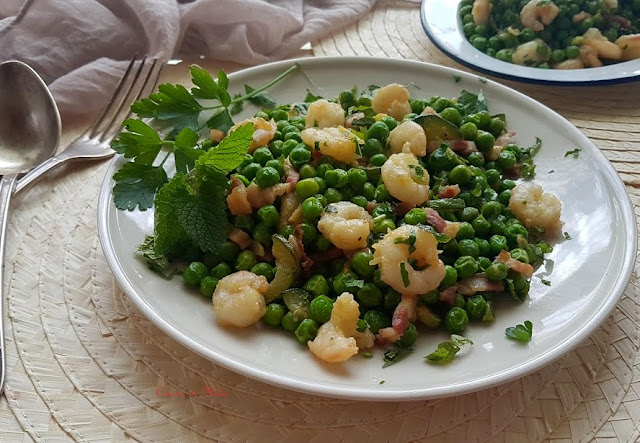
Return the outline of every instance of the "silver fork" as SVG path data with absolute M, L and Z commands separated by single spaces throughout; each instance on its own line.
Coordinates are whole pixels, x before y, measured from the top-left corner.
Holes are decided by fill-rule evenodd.
M 133 102 L 151 93 L 155 88 L 164 63 L 162 60 L 154 59 L 149 60 L 145 57 L 140 61 L 136 69 L 136 58 L 132 59 L 116 88 L 110 100 L 99 116 L 89 128 L 63 151 L 37 166 L 17 181 L 14 193 L 19 192 L 36 181 L 45 173 L 55 167 L 68 161 L 83 160 L 98 160 L 112 157 L 115 153 L 110 146 L 110 142 L 120 131 L 122 127 L 122 121 L 129 117 L 131 113 L 130 106 Z

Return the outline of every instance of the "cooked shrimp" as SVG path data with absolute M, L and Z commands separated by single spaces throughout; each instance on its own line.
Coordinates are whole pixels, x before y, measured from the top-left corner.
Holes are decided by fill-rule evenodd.
M 577 24 L 579 24 L 585 20 L 591 18 L 591 14 L 590 14 L 585 11 L 582 11 L 577 14 L 575 14 L 572 18 L 572 23 Z
M 409 104 L 410 93 L 404 86 L 394 83 L 384 86 L 377 90 L 372 99 L 372 108 L 377 113 L 385 113 L 397 120 L 401 120 L 405 115 L 411 113 L 411 108 Z
M 429 199 L 429 175 L 426 169 L 421 166 L 415 155 L 408 153 L 400 153 L 391 155 L 381 168 L 381 177 L 387 189 L 392 196 L 404 202 L 419 205 L 425 202 Z
M 260 117 L 254 117 L 242 121 L 235 124 L 229 129 L 229 133 L 232 132 L 239 127 L 250 122 L 254 123 L 254 131 L 252 143 L 249 149 L 249 153 L 253 152 L 256 148 L 267 145 L 273 138 L 277 130 L 277 126 L 274 120 L 267 121 Z
M 597 50 L 593 47 L 589 45 L 583 44 L 585 45 L 580 46 L 579 53 L 579 61 L 586 67 L 598 67 L 603 66 L 602 62 L 599 59 Z
M 266 277 L 257 275 L 247 271 L 239 271 L 220 279 L 212 296 L 214 313 L 218 322 L 223 325 L 230 325 L 238 327 L 245 327 L 259 321 L 266 311 L 265 300 L 263 294 L 267 291 L 269 284 Z
M 625 35 L 618 38 L 615 43 L 621 50 L 621 59 L 625 61 L 631 60 L 640 58 L 640 34 L 634 34 L 630 35 Z
M 374 336 L 368 329 L 364 332 L 358 332 L 356 328 L 360 313 L 358 304 L 351 293 L 344 292 L 335 300 L 330 320 L 319 327 L 317 335 L 314 340 L 307 343 L 312 353 L 322 360 L 333 363 L 345 361 L 357 353 L 359 349 L 371 348 L 374 344 Z
M 581 60 L 582 59 L 576 58 L 572 58 L 574 59 L 570 59 L 564 60 L 565 61 L 553 65 L 554 70 L 555 69 L 561 69 L 565 70 L 580 69 L 584 68 L 585 66 Z
M 604 36 L 603 36 L 598 28 L 590 28 L 584 33 L 583 37 L 585 38 L 584 45 L 591 46 L 597 50 L 599 60 L 600 59 L 620 60 L 622 57 L 622 49 L 617 44 L 610 41 Z
M 511 190 L 511 195 L 509 203 L 509 207 L 513 213 L 527 228 L 540 227 L 549 231 L 561 226 L 560 218 L 562 205 L 558 198 L 552 194 L 548 193 L 544 193 L 541 186 L 531 183 L 524 183 L 518 185 Z
M 342 126 L 325 128 L 310 128 L 304 129 L 301 133 L 301 137 L 304 143 L 312 149 L 319 149 L 322 153 L 342 162 L 351 163 L 355 158 L 357 138 L 354 134 Z
M 520 14 L 521 24 L 525 27 L 537 32 L 543 30 L 545 25 L 549 25 L 555 19 L 559 12 L 558 6 L 551 2 L 542 2 L 539 0 L 530 0 L 521 10 Z
M 546 43 L 540 39 L 536 39 L 519 45 L 513 53 L 512 58 L 513 63 L 520 65 L 526 65 L 544 62 L 548 60 L 552 51 L 547 47 L 545 51 L 539 51 L 537 46 L 542 45 L 546 46 Z
M 404 225 L 387 233 L 382 240 L 373 245 L 374 250 L 374 258 L 369 264 L 378 264 L 381 274 L 381 280 L 403 295 L 414 295 L 426 293 L 437 288 L 445 276 L 445 269 L 443 263 L 438 259 L 437 241 L 433 234 L 417 227 L 409 225 Z M 416 269 L 426 267 L 421 270 Z
M 345 250 L 353 250 L 366 247 L 369 234 L 373 226 L 373 220 L 370 214 L 363 208 L 350 202 L 343 201 L 329 204 L 324 210 L 317 225 L 319 231 L 333 243 L 337 248 Z
M 472 14 L 474 24 L 478 26 L 479 25 L 489 25 L 490 13 L 492 6 L 489 0 L 474 0 L 471 14 Z
M 618 0 L 604 0 L 605 5 L 606 5 L 609 10 L 610 11 L 614 11 L 618 9 Z
M 427 143 L 425 131 L 418 123 L 411 121 L 407 121 L 400 124 L 391 131 L 388 138 L 392 153 L 398 153 L 403 152 L 403 148 L 407 143 L 410 152 L 417 156 L 425 156 L 426 154 Z
M 265 188 L 260 188 L 256 183 L 251 183 L 247 190 L 247 198 L 252 208 L 260 208 L 267 205 L 273 204 L 278 197 L 294 191 L 296 186 L 289 183 L 278 183 L 272 186 Z
M 345 114 L 343 109 L 340 104 L 331 102 L 324 99 L 320 99 L 310 104 L 307 111 L 306 122 L 306 128 L 313 127 L 321 128 L 341 126 L 345 124 Z

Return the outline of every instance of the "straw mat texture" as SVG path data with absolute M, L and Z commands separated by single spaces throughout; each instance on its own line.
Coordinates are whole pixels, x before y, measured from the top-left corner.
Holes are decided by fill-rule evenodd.
M 506 384 L 464 396 L 427 401 L 384 403 L 346 401 L 301 394 L 253 381 L 215 365 L 181 346 L 150 323 L 119 290 L 102 254 L 96 231 L 97 196 L 107 165 L 103 163 L 61 168 L 15 199 L 11 213 L 6 266 L 8 319 L 6 328 L 9 371 L 5 397 L 0 398 L 0 442 L 135 441 L 150 442 L 263 441 L 301 442 L 360 441 L 499 442 L 564 441 L 636 441 L 640 435 L 640 291 L 635 276 L 611 316 L 593 335 L 572 352 L 538 372 Z M 545 88 L 510 84 L 559 111 L 577 125 L 605 152 L 625 181 L 634 204 L 640 203 L 640 177 L 636 171 L 640 146 L 634 124 L 640 117 L 637 88 L 626 86 L 597 89 Z M 456 67 L 430 44 L 420 25 L 417 4 L 382 3 L 356 25 L 312 45 L 314 55 L 372 55 L 430 61 Z M 183 398 L 164 396 L 169 392 L 185 392 L 210 388 L 209 394 Z M 164 80 L 176 81 L 184 67 L 169 67 Z M 206 66 L 234 70 L 238 66 Z

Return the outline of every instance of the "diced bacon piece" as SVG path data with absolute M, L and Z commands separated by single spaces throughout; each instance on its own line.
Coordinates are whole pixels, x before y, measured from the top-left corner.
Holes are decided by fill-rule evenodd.
M 454 305 L 454 301 L 456 292 L 457 290 L 456 286 L 451 286 L 439 292 L 439 300 L 452 306 Z
M 505 146 L 513 142 L 514 139 L 516 134 L 515 132 L 509 131 L 510 132 L 506 132 L 498 137 L 495 142 L 496 147 L 497 146 Z
M 461 223 L 459 222 L 454 222 L 446 221 L 446 226 L 442 233 L 443 234 L 449 237 L 454 238 L 457 236 Z
M 250 236 L 244 231 L 238 228 L 234 228 L 228 235 L 228 239 L 237 244 L 239 248 L 243 250 L 247 248 L 251 244 L 252 240 Z
M 252 214 L 252 208 L 247 196 L 247 191 L 243 183 L 238 179 L 234 177 L 231 184 L 232 189 L 227 198 L 227 205 L 232 215 L 245 215 Z
M 447 226 L 447 222 L 441 217 L 437 211 L 431 208 L 423 208 L 423 210 L 427 216 L 427 222 L 435 228 L 437 232 L 441 233 L 445 230 Z
M 457 292 L 466 296 L 471 296 L 478 292 L 500 292 L 504 291 L 504 285 L 500 282 L 491 281 L 485 275 L 478 275 L 459 281 L 457 285 Z
M 443 187 L 440 191 L 438 195 L 439 198 L 453 198 L 457 197 L 460 193 L 460 188 L 458 184 L 454 184 L 456 185 L 448 185 Z
M 513 270 L 521 274 L 525 277 L 530 277 L 534 270 L 532 265 L 525 263 L 519 261 L 511 257 L 509 252 L 505 250 L 502 250 L 497 257 L 495 261 L 505 263 L 508 268 Z

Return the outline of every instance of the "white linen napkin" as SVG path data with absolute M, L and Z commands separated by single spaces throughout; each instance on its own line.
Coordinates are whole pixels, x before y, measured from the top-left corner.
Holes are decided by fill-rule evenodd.
M 229 60 L 242 64 L 253 65 L 284 58 L 298 50 L 306 42 L 323 37 L 363 16 L 377 0 L 98 0 L 1 0 L 0 5 L 0 60 L 18 59 L 30 64 L 48 82 L 64 118 L 92 114 L 104 105 L 131 57 L 136 54 L 167 59 L 188 54 L 202 55 L 220 60 Z

